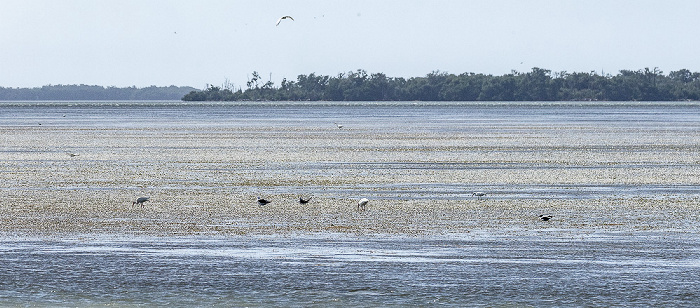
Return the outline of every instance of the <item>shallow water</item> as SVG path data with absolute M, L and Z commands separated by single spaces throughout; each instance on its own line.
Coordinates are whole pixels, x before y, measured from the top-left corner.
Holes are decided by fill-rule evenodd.
M 700 292 L 696 286 L 700 272 L 700 241 L 667 234 L 592 234 L 582 238 L 567 238 L 545 233 L 520 237 L 489 235 L 467 235 L 460 237 L 403 238 L 397 237 L 298 236 L 226 238 L 121 238 L 39 239 L 9 240 L 0 245 L 0 264 L 5 270 L 0 273 L 0 305 L 93 306 L 108 304 L 122 306 L 266 306 L 421 306 L 425 305 L 462 306 L 696 306 L 700 301 Z
M 3 233 L 0 256 L 0 306 L 304 306 L 621 306 L 699 306 L 700 230 L 696 206 L 700 193 L 697 150 L 700 144 L 700 102 L 543 103 L 345 103 L 304 102 L 284 103 L 75 102 L 5 103 L 0 104 L 0 179 L 1 209 L 19 216 L 4 219 L 76 228 L 96 225 L 98 231 L 72 233 L 50 228 L 56 235 L 33 235 L 24 227 Z M 285 212 L 324 216 L 316 230 L 340 230 L 325 227 L 371 225 L 372 220 L 411 224 L 382 216 L 410 209 L 416 219 L 429 214 L 411 208 L 416 200 L 440 200 L 443 207 L 467 217 L 410 227 L 429 231 L 427 235 L 386 236 L 367 229 L 341 234 L 299 234 L 287 231 L 267 236 L 223 236 L 210 230 L 212 236 L 172 236 L 144 237 L 139 228 L 201 223 L 188 216 L 188 206 L 212 210 L 207 223 L 244 229 L 248 218 L 251 226 L 285 224 L 287 217 L 266 220 L 264 209 L 234 212 L 244 206 L 231 192 L 248 197 L 263 194 L 277 200 L 304 192 L 329 210 L 339 203 L 363 196 L 374 197 L 367 217 L 345 213 Z M 546 210 L 558 211 L 553 221 L 541 225 L 529 208 L 512 210 L 510 216 L 494 212 L 521 201 L 528 206 L 542 202 Z M 154 199 L 145 211 L 117 206 L 135 195 L 148 194 Z M 462 232 L 431 230 L 447 223 L 472 224 Z M 473 191 L 488 191 L 484 204 L 496 208 L 480 208 L 472 196 Z M 619 205 L 627 207 L 594 213 L 576 209 L 578 201 L 597 211 Z M 396 211 L 374 209 L 395 202 L 400 204 Z M 19 205 L 49 209 L 45 212 L 21 209 Z M 62 206 L 55 218 L 50 209 Z M 73 160 L 65 152 L 81 154 Z M 43 135 L 60 137 L 46 141 Z

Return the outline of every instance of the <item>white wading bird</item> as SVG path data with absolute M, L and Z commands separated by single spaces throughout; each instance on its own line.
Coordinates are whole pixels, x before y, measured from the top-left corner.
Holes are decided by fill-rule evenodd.
M 276 26 L 278 26 L 283 19 L 291 19 L 293 21 L 295 20 L 290 16 L 287 15 L 287 16 L 280 17 L 276 23 Z
M 369 200 L 366 198 L 362 198 L 358 203 L 357 208 L 359 209 L 357 210 L 362 210 L 362 211 L 366 210 L 366 205 L 368 204 Z

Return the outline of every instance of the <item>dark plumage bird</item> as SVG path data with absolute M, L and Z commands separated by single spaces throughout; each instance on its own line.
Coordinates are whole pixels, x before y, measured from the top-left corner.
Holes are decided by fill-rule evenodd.
M 307 198 L 309 199 L 304 199 L 301 197 L 299 197 L 299 203 L 302 204 L 306 204 L 310 201 L 312 197 Z
M 265 199 L 258 197 L 257 201 L 259 205 L 265 205 L 270 203 L 272 202 Z
M 285 19 L 289 19 L 293 21 L 295 20 L 290 16 L 284 16 L 282 17 L 281 17 L 277 20 L 276 25 L 277 26 L 279 25 L 281 21 Z
M 132 202 L 132 205 L 138 205 L 140 204 L 142 208 L 144 206 L 144 202 L 150 201 L 149 198 L 150 197 L 141 197 L 136 200 L 137 201 Z
M 480 199 L 486 196 L 486 193 L 482 192 L 474 192 L 473 191 L 472 196 L 476 196 L 478 200 L 479 199 Z
M 539 215 L 539 219 L 543 221 L 547 221 L 551 219 L 554 216 L 550 215 Z

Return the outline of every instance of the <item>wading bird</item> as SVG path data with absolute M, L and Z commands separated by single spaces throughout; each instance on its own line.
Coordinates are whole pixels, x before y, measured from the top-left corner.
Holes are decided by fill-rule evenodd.
M 299 197 L 299 203 L 302 204 L 306 204 L 310 201 L 312 197 L 307 198 L 309 199 L 304 199 L 301 197 Z
M 473 191 L 472 196 L 476 196 L 479 201 L 482 197 L 486 196 L 486 193 L 482 192 L 474 192 Z
M 369 200 L 366 198 L 362 198 L 358 203 L 357 208 L 362 211 L 366 210 L 366 205 L 368 204 Z
M 265 205 L 269 203 L 270 203 L 272 202 L 265 199 L 258 197 L 257 201 L 259 205 Z
M 280 17 L 277 22 L 276 25 L 277 27 L 283 19 L 291 19 L 293 21 L 295 20 L 290 16 L 287 15 L 287 16 Z
M 141 205 L 142 208 L 144 206 L 144 202 L 150 201 L 149 198 L 150 197 L 141 197 L 136 200 L 137 201 L 132 202 L 132 206 L 135 205 Z
M 539 215 L 539 219 L 543 221 L 547 221 L 551 219 L 554 216 L 550 215 Z
M 342 129 L 343 127 L 343 125 L 337 123 L 333 123 L 337 126 L 338 129 Z

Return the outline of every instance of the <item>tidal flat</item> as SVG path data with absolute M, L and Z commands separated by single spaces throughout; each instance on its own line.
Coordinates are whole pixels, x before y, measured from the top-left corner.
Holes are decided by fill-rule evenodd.
M 220 235 L 322 233 L 380 234 L 443 234 L 490 230 L 533 231 L 554 229 L 565 232 L 654 230 L 697 233 L 700 196 L 700 125 L 695 105 L 674 106 L 683 117 L 677 116 L 669 106 L 536 106 L 475 105 L 417 106 L 370 105 L 348 106 L 305 105 L 223 106 L 97 106 L 60 105 L 44 109 L 15 107 L 23 116 L 1 126 L 0 177 L 2 194 L 0 231 L 7 234 L 104 233 L 158 235 Z M 354 205 L 362 196 L 371 199 L 367 212 L 358 212 Z M 143 208 L 130 203 L 140 196 L 151 197 Z M 542 213 L 555 215 L 547 224 L 537 220 Z M 263 207 L 255 203 L 258 195 L 273 202 Z M 298 204 L 298 197 L 313 197 L 309 204 Z M 482 200 L 471 195 L 477 190 L 488 194 Z M 335 121 L 345 125 L 337 129 Z
M 44 102 L 0 105 L 0 204 L 0 264 L 10 271 L 0 276 L 0 304 L 8 305 L 233 306 L 397 306 L 439 304 L 447 306 L 697 306 L 700 296 L 695 287 L 700 269 L 700 105 L 696 102 L 652 103 L 627 102 L 477 103 L 352 102 L 226 103 L 134 102 Z M 356 208 L 360 198 L 370 199 L 365 212 Z M 150 197 L 143 207 L 132 204 L 138 197 Z M 273 201 L 261 207 L 258 196 Z M 554 216 L 548 222 L 538 219 L 542 214 Z M 299 197 L 312 198 L 308 204 L 299 204 Z

